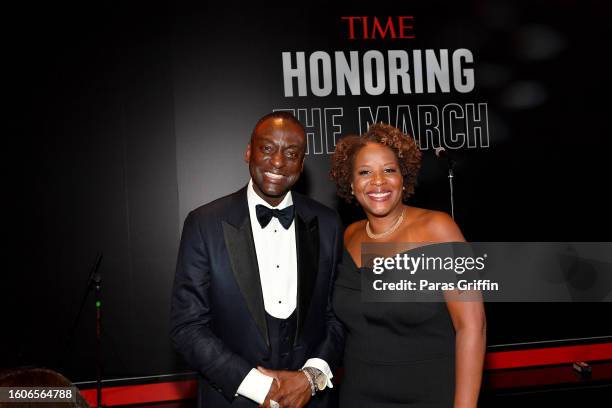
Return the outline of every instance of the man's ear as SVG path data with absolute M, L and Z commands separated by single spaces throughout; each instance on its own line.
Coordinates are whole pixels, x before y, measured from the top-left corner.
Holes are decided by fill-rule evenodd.
M 247 147 L 244 158 L 245 162 L 248 163 L 250 162 L 251 150 L 251 145 L 250 142 L 247 146 Z

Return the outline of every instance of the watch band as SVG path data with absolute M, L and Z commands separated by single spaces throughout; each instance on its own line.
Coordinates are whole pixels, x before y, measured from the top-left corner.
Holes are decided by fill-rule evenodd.
M 316 392 L 317 389 L 315 384 L 315 380 L 313 377 L 312 373 L 308 368 L 310 367 L 303 367 L 305 368 L 298 370 L 300 371 L 305 375 L 308 381 L 311 388 L 311 396 L 315 396 Z

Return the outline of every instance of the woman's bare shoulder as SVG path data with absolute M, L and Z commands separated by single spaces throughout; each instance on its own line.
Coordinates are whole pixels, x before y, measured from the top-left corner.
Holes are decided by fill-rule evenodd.
M 460 230 L 452 218 L 445 212 L 421 208 L 415 207 L 411 207 L 412 212 L 411 223 L 413 229 L 423 231 L 427 236 L 428 240 L 435 241 L 463 241 L 464 239 Z
M 414 215 L 415 221 L 426 225 L 432 223 L 446 223 L 450 221 L 452 222 L 452 218 L 445 212 L 417 207 L 410 207 Z
M 359 231 L 363 231 L 365 227 L 366 220 L 364 219 L 365 220 L 360 220 L 353 223 L 349 225 L 346 229 L 344 233 L 344 240 L 345 244 L 351 241 Z

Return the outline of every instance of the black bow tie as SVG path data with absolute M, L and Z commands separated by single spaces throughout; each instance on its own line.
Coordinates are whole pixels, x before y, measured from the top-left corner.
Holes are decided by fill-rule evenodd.
M 287 229 L 289 228 L 293 220 L 294 216 L 294 206 L 292 205 L 285 208 L 281 210 L 269 208 L 263 205 L 256 205 L 256 215 L 259 222 L 262 228 L 265 228 L 269 223 L 273 217 L 276 217 L 284 228 Z

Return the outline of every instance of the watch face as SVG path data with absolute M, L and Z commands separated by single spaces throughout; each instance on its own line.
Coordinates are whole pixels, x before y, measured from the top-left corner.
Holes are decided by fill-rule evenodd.
M 326 380 L 323 375 L 319 375 L 316 379 L 315 381 L 317 387 L 320 391 L 324 389 L 326 385 Z

